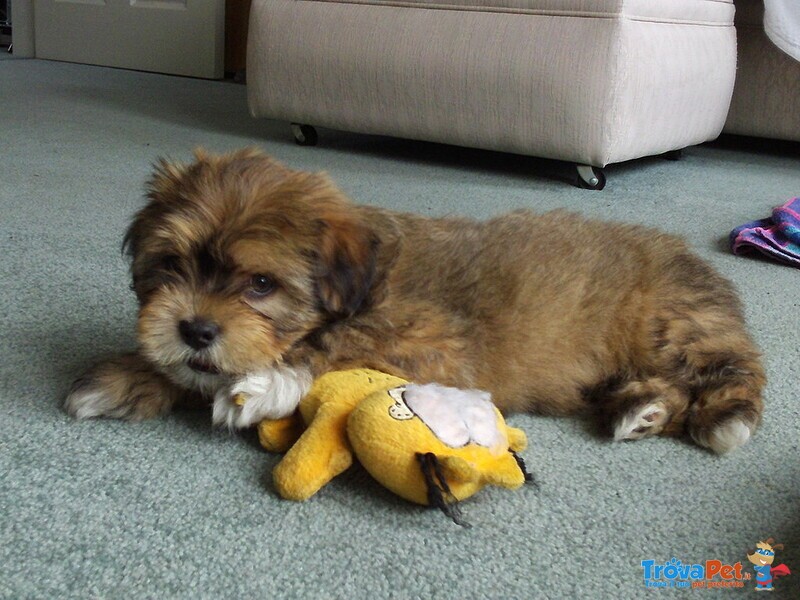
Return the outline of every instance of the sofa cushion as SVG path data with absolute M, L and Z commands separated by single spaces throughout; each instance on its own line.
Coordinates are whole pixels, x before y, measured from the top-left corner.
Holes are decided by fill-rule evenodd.
M 399 7 L 405 6 L 417 8 L 495 12 L 512 12 L 553 16 L 607 18 L 625 18 L 635 20 L 676 23 L 687 23 L 705 25 L 729 25 L 733 23 L 734 11 L 733 0 L 311 0 L 341 3 L 381 5 Z

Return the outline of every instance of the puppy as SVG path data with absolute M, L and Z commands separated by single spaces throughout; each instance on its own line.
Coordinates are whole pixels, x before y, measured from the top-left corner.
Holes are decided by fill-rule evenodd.
M 351 203 L 325 175 L 291 170 L 254 149 L 218 156 L 198 152 L 192 165 L 161 161 L 148 185 L 148 203 L 135 217 L 125 238 L 137 300 L 139 352 L 111 359 L 78 379 L 66 401 L 66 409 L 77 418 L 104 416 L 135 420 L 157 416 L 180 400 L 213 401 L 214 421 L 238 428 L 292 413 L 314 377 L 333 369 L 370 367 L 412 380 L 488 390 L 501 410 L 557 415 L 595 412 L 616 441 L 687 433 L 699 444 L 721 454 L 745 443 L 760 421 L 765 378 L 759 355 L 745 328 L 740 305 L 731 284 L 689 251 L 680 239 L 642 227 L 593 221 L 560 211 L 537 215 L 523 210 L 482 222 L 459 218 L 432 219 Z M 231 400 L 238 392 L 251 397 L 242 409 Z

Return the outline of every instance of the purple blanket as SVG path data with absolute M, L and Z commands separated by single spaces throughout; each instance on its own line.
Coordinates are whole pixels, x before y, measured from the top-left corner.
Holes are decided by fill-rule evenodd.
M 733 254 L 742 254 L 753 251 L 758 251 L 772 258 L 796 267 L 800 267 L 800 198 L 796 198 L 783 205 L 774 209 L 771 217 L 747 223 L 734 229 L 731 233 L 729 239 Z

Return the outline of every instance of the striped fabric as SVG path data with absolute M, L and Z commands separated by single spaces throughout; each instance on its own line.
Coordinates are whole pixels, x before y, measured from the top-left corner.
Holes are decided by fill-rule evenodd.
M 734 229 L 730 235 L 731 250 L 736 254 L 744 254 L 756 251 L 774 259 L 796 267 L 800 267 L 800 198 L 795 198 L 782 206 L 775 208 L 771 217 L 747 223 Z

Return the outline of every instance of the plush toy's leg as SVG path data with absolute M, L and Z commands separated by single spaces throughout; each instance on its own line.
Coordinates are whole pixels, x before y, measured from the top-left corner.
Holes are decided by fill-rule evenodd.
M 487 483 L 500 487 L 515 489 L 521 486 L 525 483 L 526 479 L 525 473 L 512 454 L 509 453 L 500 461 L 494 469 L 483 474 L 483 480 Z
M 286 499 L 301 501 L 308 499 L 333 478 L 348 468 L 352 463 L 352 453 L 346 434 L 347 421 L 350 410 L 330 405 L 323 405 L 317 412 L 314 419 L 300 438 L 273 471 L 273 480 L 279 494 Z
M 527 438 L 525 433 L 523 430 L 511 427 L 507 427 L 507 433 L 509 441 L 509 446 L 512 451 L 517 452 L 523 451 L 527 446 Z
M 283 419 L 261 421 L 258 426 L 258 434 L 261 445 L 270 452 L 281 453 L 287 452 L 297 441 L 302 435 L 304 428 L 304 424 L 298 412 L 292 415 Z
M 481 475 L 473 465 L 460 457 L 454 456 L 437 457 L 441 466 L 441 469 L 444 474 L 446 479 L 463 483 L 476 482 L 481 479 Z
M 453 456 L 439 457 L 442 470 L 446 477 L 455 481 L 464 482 L 482 481 L 492 485 L 513 489 L 521 486 L 525 481 L 525 476 L 513 455 L 509 453 L 500 460 L 488 471 L 478 471 L 473 464 L 459 457 Z

